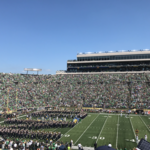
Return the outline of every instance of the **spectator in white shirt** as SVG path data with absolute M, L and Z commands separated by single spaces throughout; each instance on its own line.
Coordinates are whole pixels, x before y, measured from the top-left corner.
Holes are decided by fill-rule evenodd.
M 78 145 L 78 149 L 81 150 L 82 148 L 82 146 L 80 142 Z
M 28 141 L 26 144 L 26 148 L 28 149 L 30 145 Z
M 14 144 L 14 148 L 16 149 L 17 148 L 17 144 L 15 142 Z

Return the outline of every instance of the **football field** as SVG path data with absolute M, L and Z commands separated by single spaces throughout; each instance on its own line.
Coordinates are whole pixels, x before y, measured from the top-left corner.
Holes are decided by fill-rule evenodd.
M 130 115 L 129 117 L 125 117 L 125 115 L 120 116 L 120 114 L 96 114 L 89 113 L 87 117 L 80 122 L 75 126 L 67 131 L 67 132 L 63 134 L 60 140 L 61 141 L 66 142 L 70 142 L 71 138 L 74 142 L 75 147 L 76 146 L 80 143 L 84 146 L 89 147 L 93 147 L 93 146 L 96 141 L 98 146 L 99 146 L 111 143 L 113 148 L 125 148 L 130 149 L 137 146 L 136 145 L 135 134 L 135 130 L 138 129 L 139 131 L 139 140 L 144 137 L 146 133 L 148 137 L 148 141 L 150 141 L 150 131 L 149 127 L 150 121 L 150 117 L 148 116 Z
M 129 117 L 125 117 L 125 115 L 122 115 L 122 118 L 120 114 L 89 113 L 86 118 L 82 120 L 72 128 L 71 127 L 63 128 L 58 128 L 40 129 L 37 131 L 41 131 L 50 132 L 48 131 L 57 132 L 61 132 L 62 137 L 58 140 L 65 143 L 71 141 L 72 138 L 74 145 L 75 146 L 76 146 L 80 143 L 81 143 L 83 147 L 94 147 L 94 143 L 97 142 L 97 146 L 107 145 L 111 143 L 113 148 L 124 148 L 131 149 L 137 146 L 136 141 L 135 134 L 135 130 L 138 129 L 139 131 L 139 140 L 144 137 L 146 133 L 148 137 L 148 141 L 150 142 L 150 127 L 149 129 L 150 121 L 150 116 L 130 115 Z M 45 139 L 33 139 L 34 141 L 37 140 L 42 142 Z M 30 140 L 32 139 L 21 138 L 21 140 Z M 20 116 L 19 118 L 26 118 L 24 114 L 24 116 Z M 0 121 L 1 125 L 4 125 L 3 121 Z M 77 150 L 77 147 L 72 148 Z

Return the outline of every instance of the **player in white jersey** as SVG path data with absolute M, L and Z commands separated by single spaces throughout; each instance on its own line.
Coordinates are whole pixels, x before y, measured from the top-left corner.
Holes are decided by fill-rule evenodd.
M 122 110 L 120 115 L 121 115 L 122 118 Z
M 147 135 L 145 135 L 145 139 L 147 142 Z

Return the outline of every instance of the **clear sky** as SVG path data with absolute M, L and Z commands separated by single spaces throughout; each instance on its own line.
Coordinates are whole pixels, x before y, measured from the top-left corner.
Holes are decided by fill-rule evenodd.
M 40 74 L 55 74 L 57 70 L 66 70 L 67 60 L 76 59 L 77 52 L 89 52 L 108 51 L 142 49 L 150 49 L 150 0 L 0 0 L 0 72 L 10 73 L 8 72 L 17 73 L 23 73 L 24 68 L 40 68 L 44 70 Z

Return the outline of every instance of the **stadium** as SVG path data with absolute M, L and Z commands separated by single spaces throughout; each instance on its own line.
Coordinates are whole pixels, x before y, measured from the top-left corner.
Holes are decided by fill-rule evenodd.
M 42 71 L 42 69 L 28 68 L 23 69 L 28 73 L 22 74 L 0 73 L 0 83 L 1 91 L 0 95 L 1 99 L 0 101 L 1 107 L 0 128 L 1 142 L 5 140 L 10 144 L 5 144 L 5 148 L 9 148 L 12 141 L 19 147 L 19 141 L 22 145 L 26 144 L 26 147 L 30 149 L 36 148 L 36 149 L 42 146 L 52 149 L 59 146 L 63 142 L 67 148 L 70 145 L 72 149 L 78 149 L 80 143 L 84 149 L 93 149 L 98 146 L 109 145 L 116 149 L 124 148 L 129 149 L 136 147 L 140 140 L 145 138 L 145 136 L 150 137 L 149 119 L 150 109 L 150 97 L 149 92 L 150 88 L 149 57 L 149 50 L 143 51 L 131 52 L 106 53 L 83 54 L 81 61 L 79 56 L 76 61 L 71 62 L 67 61 L 67 71 L 57 71 L 56 75 L 48 75 L 28 74 L 29 71 Z M 123 59 L 117 60 L 98 60 L 94 61 L 96 58 L 113 57 L 114 54 Z M 93 67 L 93 63 L 99 66 Z M 91 58 L 91 60 L 86 61 L 84 60 Z M 104 68 L 104 62 L 107 63 Z M 85 61 L 86 65 L 82 66 Z M 122 71 L 124 67 L 126 71 Z M 114 67 L 107 67 L 111 65 Z M 117 64 L 123 64 L 120 66 Z
M 127 0 L 123 1 L 117 0 L 52 0 L 1 0 L 0 3 L 0 103 L 0 150 L 150 150 L 150 35 L 150 8 L 150 1 L 132 0 Z

